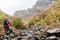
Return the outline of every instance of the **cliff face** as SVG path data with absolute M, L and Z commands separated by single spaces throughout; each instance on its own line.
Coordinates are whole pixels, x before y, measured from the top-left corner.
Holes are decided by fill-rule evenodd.
M 14 16 L 19 17 L 20 17 L 25 20 L 29 19 L 34 15 L 38 14 L 48 7 L 50 5 L 53 3 L 54 3 L 55 0 L 37 0 L 36 4 L 31 8 L 30 8 L 27 10 L 20 10 L 15 12 L 14 15 Z

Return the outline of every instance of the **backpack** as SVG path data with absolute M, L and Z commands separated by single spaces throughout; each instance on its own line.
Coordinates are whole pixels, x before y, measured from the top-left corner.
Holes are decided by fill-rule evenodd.
M 8 19 L 4 19 L 4 24 L 7 25 L 8 25 Z

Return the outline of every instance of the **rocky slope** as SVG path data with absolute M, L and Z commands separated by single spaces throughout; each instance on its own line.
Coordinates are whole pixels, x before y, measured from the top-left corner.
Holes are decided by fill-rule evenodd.
M 25 20 L 29 19 L 34 15 L 38 14 L 48 7 L 50 5 L 53 3 L 54 3 L 55 0 L 37 0 L 36 4 L 31 8 L 30 8 L 27 10 L 20 10 L 15 12 L 14 15 L 14 16 L 19 17 L 20 17 Z

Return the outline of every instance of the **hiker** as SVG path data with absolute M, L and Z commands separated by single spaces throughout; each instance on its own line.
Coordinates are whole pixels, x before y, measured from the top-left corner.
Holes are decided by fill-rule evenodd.
M 5 18 L 4 21 L 4 26 L 3 24 L 5 31 L 6 34 L 9 30 L 9 27 L 12 27 L 12 22 L 7 18 Z

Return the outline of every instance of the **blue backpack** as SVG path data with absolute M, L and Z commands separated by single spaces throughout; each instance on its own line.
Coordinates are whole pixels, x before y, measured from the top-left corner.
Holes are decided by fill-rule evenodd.
M 4 19 L 4 24 L 7 25 L 8 25 L 8 19 Z

